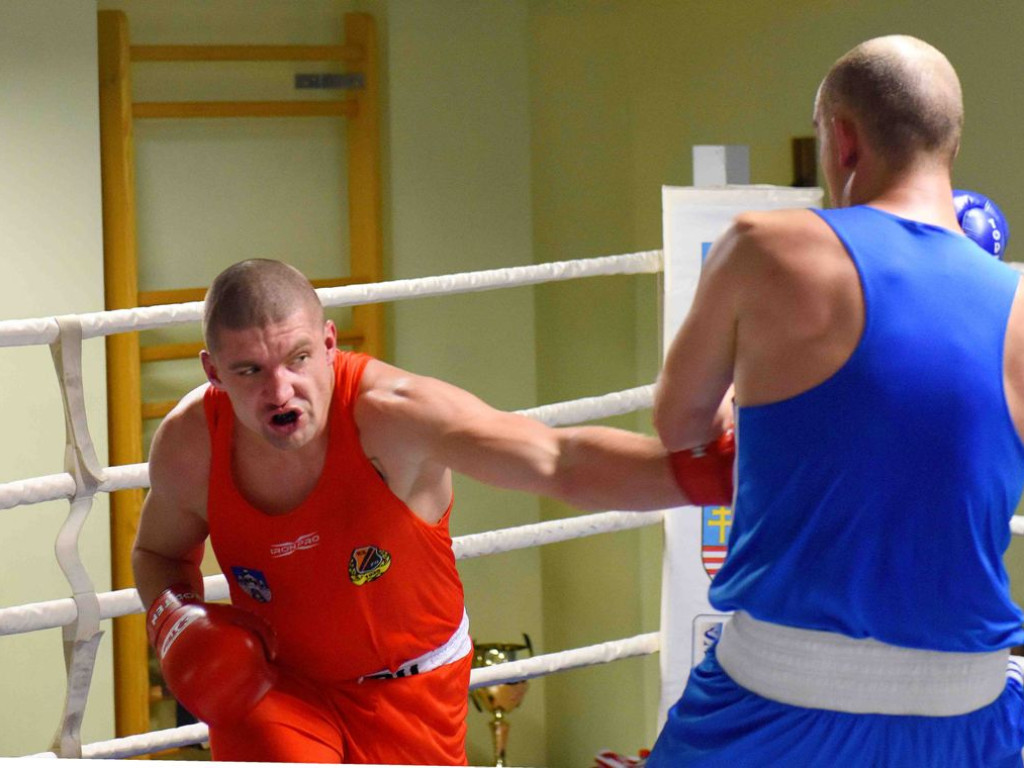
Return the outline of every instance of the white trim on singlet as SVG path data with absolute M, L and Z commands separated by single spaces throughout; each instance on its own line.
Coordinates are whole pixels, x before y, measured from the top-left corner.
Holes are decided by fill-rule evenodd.
M 359 682 L 367 680 L 401 678 L 419 674 L 427 672 L 460 659 L 472 651 L 472 643 L 468 631 L 469 623 L 468 614 L 464 608 L 460 624 L 448 640 L 439 647 L 420 656 L 402 663 L 396 670 L 384 669 L 377 672 L 360 677 Z

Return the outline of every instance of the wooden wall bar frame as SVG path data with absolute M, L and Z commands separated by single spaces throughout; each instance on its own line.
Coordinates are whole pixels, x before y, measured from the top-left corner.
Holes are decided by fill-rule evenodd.
M 161 117 L 266 115 L 311 117 L 327 115 L 346 117 L 351 277 L 314 281 L 318 286 L 383 280 L 378 69 L 375 21 L 368 14 L 345 13 L 342 46 L 130 46 L 128 20 L 123 11 L 98 12 L 98 35 L 101 151 L 106 309 L 121 309 L 152 303 L 153 294 L 140 295 L 138 287 L 133 130 L 133 119 L 162 109 Z M 134 61 L 219 61 L 340 60 L 363 75 L 364 88 L 348 92 L 346 99 L 307 107 L 301 102 L 262 103 L 242 109 L 217 105 L 180 109 L 177 115 L 164 105 L 148 106 L 131 103 L 131 66 Z M 142 402 L 141 360 L 166 360 L 166 350 L 142 353 L 137 332 L 111 336 L 106 339 L 109 464 L 114 466 L 143 462 L 142 414 L 163 415 L 167 404 Z M 114 619 L 115 728 L 118 738 L 150 730 L 149 654 L 142 615 Z M 112 589 L 134 587 L 130 558 L 143 498 L 141 489 L 111 494 L 111 533 Z M 380 358 L 385 354 L 384 312 L 379 304 L 352 309 L 353 324 L 340 335 L 361 350 Z
M 104 259 L 106 310 L 137 307 L 138 283 L 135 213 L 134 149 L 131 110 L 131 74 L 128 53 L 128 25 L 123 12 L 99 12 L 98 25 Z M 137 416 L 141 395 L 139 338 L 136 332 L 106 337 L 109 465 L 140 463 L 143 452 L 141 419 Z M 115 671 L 115 725 L 118 736 L 149 731 L 149 687 L 144 616 L 136 615 L 113 620 Z M 144 493 L 140 488 L 110 494 L 110 525 L 113 590 L 134 586 L 130 555 Z M 142 669 L 144 674 L 119 674 L 119 669 Z

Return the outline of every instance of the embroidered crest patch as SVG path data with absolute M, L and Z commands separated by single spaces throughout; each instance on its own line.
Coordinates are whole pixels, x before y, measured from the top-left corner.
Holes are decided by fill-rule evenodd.
M 384 550 L 372 545 L 355 548 L 351 555 L 348 568 L 350 579 L 354 585 L 360 586 L 378 579 L 391 567 L 391 555 Z
M 260 603 L 269 603 L 272 598 L 272 593 L 266 578 L 262 571 L 233 566 L 231 570 L 237 584 L 250 597 Z
M 729 534 L 732 526 L 732 508 L 723 506 L 704 506 L 702 510 L 703 523 L 702 530 L 702 560 L 705 571 L 713 579 L 721 568 L 726 558 Z

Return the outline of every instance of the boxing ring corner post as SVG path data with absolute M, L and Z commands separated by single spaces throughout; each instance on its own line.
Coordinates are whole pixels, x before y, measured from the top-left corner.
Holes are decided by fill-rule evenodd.
M 732 511 L 725 507 L 687 507 L 665 513 L 660 642 L 661 687 L 657 729 L 664 723 L 668 710 L 681 695 L 691 668 L 697 663 L 727 617 L 713 609 L 707 598 L 709 584 L 725 556 Z M 665 352 L 693 300 L 702 262 L 712 244 L 738 213 L 748 210 L 819 207 L 824 203 L 821 188 L 801 188 L 760 185 L 725 185 L 713 187 L 662 187 L 664 267 L 662 305 L 662 356 Z

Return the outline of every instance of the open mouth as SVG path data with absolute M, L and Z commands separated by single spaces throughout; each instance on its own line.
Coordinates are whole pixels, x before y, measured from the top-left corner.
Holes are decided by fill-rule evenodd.
M 271 421 L 274 426 L 286 426 L 295 423 L 299 416 L 298 411 L 286 411 L 288 412 L 279 413 L 272 416 Z

